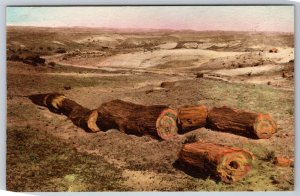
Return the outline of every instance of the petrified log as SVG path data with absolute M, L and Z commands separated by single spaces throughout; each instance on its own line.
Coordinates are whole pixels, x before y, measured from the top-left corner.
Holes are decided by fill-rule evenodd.
M 98 115 L 97 126 L 102 130 L 114 129 L 118 129 L 122 132 L 129 134 L 133 134 L 139 136 L 145 135 L 149 135 L 163 139 L 169 139 L 177 135 L 178 130 L 176 122 L 177 120 L 177 112 L 173 110 L 166 106 L 161 105 L 145 106 L 127 102 L 120 100 L 115 100 L 102 104 L 98 109 L 99 117 Z
M 222 107 L 214 107 L 208 111 L 208 116 L 207 121 L 209 128 L 232 133 L 249 137 L 263 139 L 267 139 L 271 137 L 277 130 L 277 126 L 275 122 L 270 115 L 266 114 L 254 113 L 240 110 L 224 106 Z
M 185 144 L 179 154 L 179 161 L 184 164 L 193 166 L 196 170 L 194 171 L 197 172 L 209 174 L 217 179 L 227 183 L 232 183 L 237 181 L 245 177 L 252 167 L 252 162 L 254 158 L 252 154 L 245 150 L 227 146 L 214 144 L 212 143 L 197 142 L 195 143 Z
M 277 156 L 275 157 L 274 158 L 274 163 L 276 166 L 285 167 L 289 167 L 295 163 L 292 162 L 294 162 L 293 160 L 283 156 Z
M 62 113 L 68 117 L 74 124 L 82 128 L 87 131 L 95 132 L 99 131 L 99 129 L 96 124 L 97 118 L 98 118 L 98 114 L 97 110 L 90 110 L 86 108 L 83 107 L 74 101 L 71 100 L 66 98 L 63 94 L 55 93 L 51 93 L 47 94 L 37 94 L 28 96 L 32 101 L 34 103 L 38 105 L 46 107 L 51 111 L 57 113 Z
M 96 123 L 98 117 L 98 113 L 97 110 L 91 110 L 83 107 L 79 104 L 72 100 L 66 98 L 62 100 L 60 111 L 65 115 L 76 125 L 82 128 L 87 131 L 96 132 L 100 131 Z
M 56 113 L 60 113 L 60 109 L 62 101 L 62 100 L 66 98 L 63 94 L 57 93 L 50 93 L 46 94 L 36 94 L 28 96 L 32 101 L 34 103 L 38 105 L 46 107 L 51 111 Z
M 193 129 L 194 129 L 206 126 L 207 116 L 208 114 L 207 107 L 203 105 L 199 106 L 197 106 L 183 107 L 179 108 L 178 113 L 178 125 L 181 133 L 184 133 Z

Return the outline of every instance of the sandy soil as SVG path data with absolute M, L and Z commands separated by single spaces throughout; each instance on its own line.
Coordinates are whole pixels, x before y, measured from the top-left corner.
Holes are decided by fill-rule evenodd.
M 213 73 L 226 76 L 235 76 L 251 74 L 255 75 L 263 73 L 270 72 L 280 71 L 284 69 L 284 66 L 280 65 L 276 65 L 268 64 L 269 65 L 265 65 L 257 67 L 248 67 L 236 69 L 222 69 L 212 72 Z
M 234 52 L 220 52 L 210 51 L 198 49 L 177 49 L 175 50 L 162 50 L 150 52 L 139 52 L 128 54 L 124 54 L 118 55 L 108 58 L 102 62 L 97 65 L 101 67 L 104 66 L 114 67 L 139 68 L 144 68 L 153 67 L 157 65 L 165 63 L 172 60 L 179 60 L 184 61 L 196 59 L 203 59 L 202 63 L 212 58 L 232 56 L 242 53 Z

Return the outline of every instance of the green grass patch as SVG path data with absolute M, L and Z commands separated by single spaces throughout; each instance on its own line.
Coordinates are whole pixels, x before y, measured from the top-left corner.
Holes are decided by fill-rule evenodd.
M 7 189 L 10 191 L 18 191 L 33 192 L 38 191 L 42 192 L 47 191 L 106 191 L 117 190 L 122 191 L 123 189 L 121 185 L 124 179 L 122 177 L 122 171 L 107 162 L 101 157 L 79 152 L 59 139 L 47 134 L 41 134 L 37 129 L 31 128 L 16 128 L 10 127 L 7 131 L 8 138 L 7 143 Z
M 276 119 L 280 119 L 284 116 L 293 115 L 294 101 L 294 92 L 277 89 L 267 86 L 260 85 L 242 84 L 233 84 L 220 81 L 204 80 L 204 79 L 199 81 L 201 88 L 199 89 L 203 95 L 207 99 L 199 100 L 199 104 L 205 104 L 213 106 L 217 105 L 220 106 L 225 105 L 251 111 L 270 114 Z
M 16 91 L 24 93 L 24 92 L 28 92 L 28 93 L 36 91 L 41 92 L 55 92 L 63 90 L 64 86 L 70 86 L 73 88 L 80 87 L 78 88 L 101 86 L 101 88 L 118 88 L 123 87 L 129 85 L 133 86 L 141 78 L 137 78 L 128 76 L 117 76 L 119 77 L 111 76 L 87 77 L 73 76 L 51 75 L 41 74 L 40 75 L 18 74 L 8 74 L 8 90 L 9 94 L 15 92 L 15 94 L 19 94 Z

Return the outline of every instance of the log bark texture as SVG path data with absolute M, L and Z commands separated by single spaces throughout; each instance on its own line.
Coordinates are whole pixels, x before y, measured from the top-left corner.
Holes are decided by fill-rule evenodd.
M 98 117 L 98 113 L 97 110 L 91 110 L 81 106 L 81 105 L 72 100 L 65 98 L 62 102 L 61 106 L 60 111 L 65 115 L 76 125 L 82 128 L 87 131 L 93 132 L 97 132 L 100 130 L 99 129 L 96 123 Z
M 208 114 L 207 107 L 203 105 L 199 106 L 195 106 L 183 107 L 179 108 L 178 113 L 178 126 L 180 130 L 180 133 L 185 133 L 188 131 L 206 126 L 207 116 Z
M 28 96 L 32 101 L 34 103 L 41 106 L 47 107 L 50 111 L 66 115 L 74 124 L 82 128 L 87 131 L 91 132 L 95 132 L 99 131 L 99 129 L 96 124 L 97 118 L 98 118 L 98 114 L 97 110 L 90 110 L 69 99 L 66 98 L 63 94 L 55 93 L 51 93 L 47 94 L 37 94 Z
M 179 154 L 179 161 L 185 164 L 193 166 L 193 168 L 196 168 L 196 172 L 204 173 L 209 174 L 217 179 L 227 183 L 232 183 L 240 180 L 245 177 L 252 167 L 252 162 L 254 158 L 251 153 L 242 149 L 221 145 L 211 143 L 197 142 L 195 143 L 185 144 Z
M 267 139 L 271 137 L 277 131 L 277 127 L 276 122 L 272 119 L 270 115 L 266 114 L 254 113 L 223 106 L 224 107 L 215 107 L 209 110 L 208 113 L 207 123 L 209 128 L 232 133 L 249 137 L 263 139 Z
M 145 135 L 149 135 L 157 137 L 161 139 L 169 139 L 177 135 L 178 130 L 176 120 L 177 122 L 177 112 L 173 110 L 166 106 L 160 105 L 148 106 L 140 105 L 119 100 L 114 100 L 109 102 L 102 104 L 98 109 L 99 116 L 97 122 L 98 127 L 102 130 L 114 129 L 118 129 L 122 132 L 139 136 Z

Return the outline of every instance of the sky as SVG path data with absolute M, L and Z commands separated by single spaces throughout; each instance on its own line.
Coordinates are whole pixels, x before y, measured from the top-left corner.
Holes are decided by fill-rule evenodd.
M 209 30 L 238 31 L 265 31 L 288 32 L 294 32 L 294 6 L 138 6 L 102 7 L 98 7 L 7 7 L 7 25 L 12 26 L 31 26 L 54 27 L 70 27 L 74 26 L 97 27 L 120 28 L 140 28 L 163 29 L 171 29 L 178 30 L 187 29 L 200 31 Z

